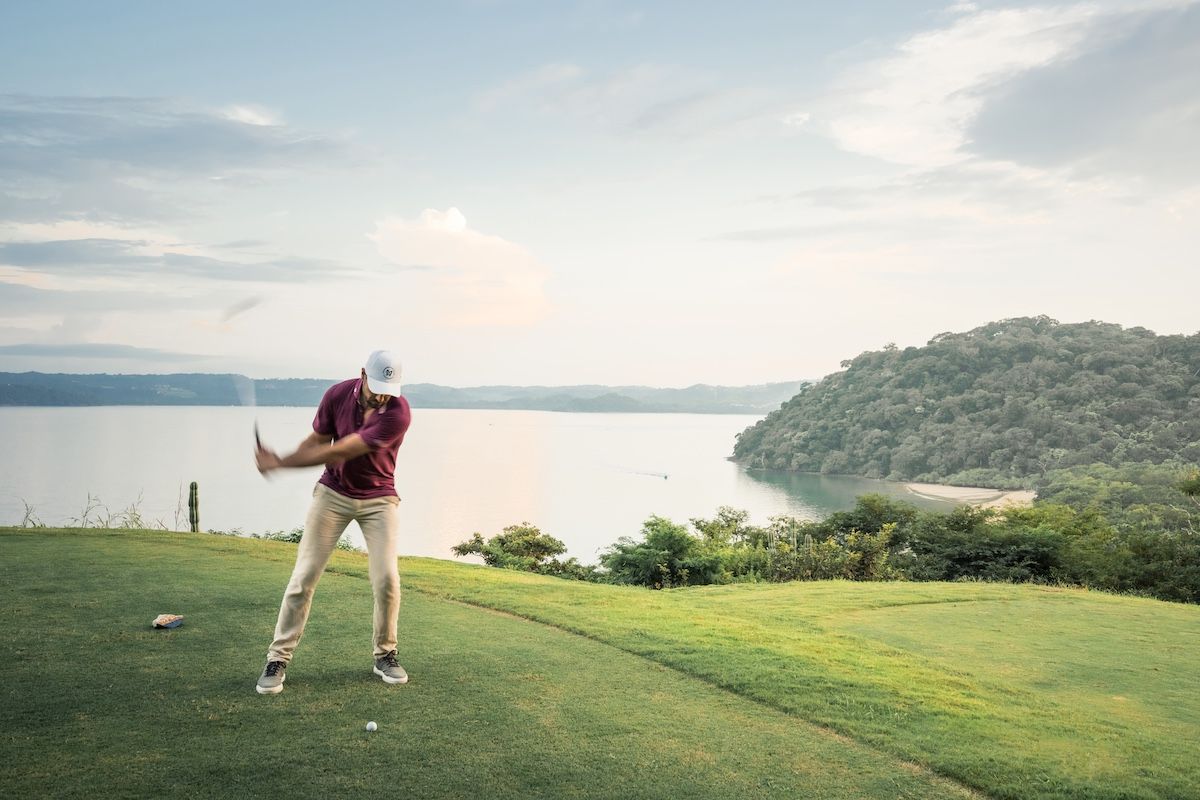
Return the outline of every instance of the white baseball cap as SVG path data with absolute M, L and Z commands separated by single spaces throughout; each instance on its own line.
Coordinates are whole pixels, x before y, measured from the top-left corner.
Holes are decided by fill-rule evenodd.
M 371 353 L 364 367 L 369 390 L 375 394 L 399 396 L 402 390 L 401 379 L 401 365 L 398 359 L 390 351 L 380 350 Z

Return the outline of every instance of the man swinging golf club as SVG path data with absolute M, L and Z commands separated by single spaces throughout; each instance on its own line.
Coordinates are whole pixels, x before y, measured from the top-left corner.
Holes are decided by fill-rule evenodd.
M 401 393 L 400 364 L 389 351 L 372 352 L 358 377 L 335 384 L 324 393 L 313 422 L 313 430 L 291 455 L 282 456 L 258 443 L 256 447 L 256 465 L 264 477 L 278 469 L 325 465 L 326 469 L 315 487 L 293 572 L 284 594 L 267 663 L 255 687 L 259 694 L 277 694 L 283 690 L 286 669 L 303 632 L 315 588 L 340 536 L 351 521 L 358 521 L 368 550 L 369 575 L 374 597 L 374 673 L 390 684 L 405 684 L 409 676 L 397 661 L 397 622 L 400 600 L 400 586 L 397 566 L 399 501 L 394 484 L 395 459 L 411 420 L 410 406 Z

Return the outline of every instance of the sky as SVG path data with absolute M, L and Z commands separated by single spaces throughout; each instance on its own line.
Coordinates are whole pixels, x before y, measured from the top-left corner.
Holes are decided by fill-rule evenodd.
M 153 373 L 236 372 L 255 377 L 352 377 L 376 348 L 398 354 L 405 381 L 455 385 L 740 385 L 819 378 L 865 350 L 922 345 L 936 335 L 1011 317 L 1046 315 L 1067 323 L 1095 319 L 1177 335 L 1200 331 L 1200 0 L 1101 0 L 1063 3 L 919 2 L 555 2 L 465 0 L 436 3 L 11 3 L 0 6 L 0 371 Z

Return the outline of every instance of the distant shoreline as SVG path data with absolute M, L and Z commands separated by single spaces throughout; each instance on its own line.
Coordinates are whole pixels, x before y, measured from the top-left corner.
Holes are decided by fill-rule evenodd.
M 315 407 L 335 380 L 311 379 L 252 379 L 242 375 L 197 373 L 131 375 L 18 373 L 0 372 L 0 406 L 34 407 L 139 406 L 252 406 Z M 681 413 L 751 415 L 764 416 L 780 407 L 811 382 L 790 382 L 731 387 L 697 384 L 679 389 L 642 386 L 575 385 L 571 386 L 481 386 L 460 388 L 423 383 L 407 384 L 404 393 L 413 408 L 434 408 L 606 413 Z
M 968 487 L 923 483 L 905 483 L 905 488 L 910 492 L 920 497 L 928 499 L 956 501 L 968 505 L 985 508 L 1001 508 L 1007 506 L 1025 507 L 1031 505 L 1036 497 L 1036 492 L 1031 490 L 1003 490 L 981 487 Z

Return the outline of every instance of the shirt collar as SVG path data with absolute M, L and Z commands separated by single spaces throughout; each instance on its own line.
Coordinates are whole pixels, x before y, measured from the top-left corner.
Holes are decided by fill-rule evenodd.
M 354 382 L 353 393 L 353 400 L 358 409 L 365 412 L 368 408 L 362 405 L 361 394 L 363 379 L 361 376 Z M 374 409 L 376 413 L 380 413 L 385 412 L 393 404 L 389 402 L 382 407 Z

